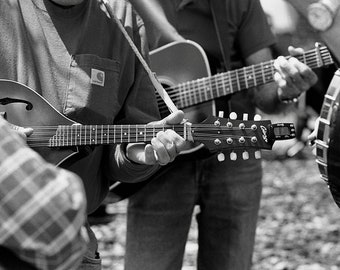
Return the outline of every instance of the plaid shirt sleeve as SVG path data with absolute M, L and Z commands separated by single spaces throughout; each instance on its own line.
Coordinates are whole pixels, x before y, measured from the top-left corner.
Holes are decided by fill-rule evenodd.
M 76 175 L 47 163 L 35 152 L 26 146 L 24 141 L 10 129 L 4 120 L 0 118 L 0 244 L 12 250 L 23 260 L 30 263 L 39 269 L 76 269 L 85 251 L 87 242 L 87 235 L 83 226 L 85 218 L 86 206 L 85 192 L 81 181 Z

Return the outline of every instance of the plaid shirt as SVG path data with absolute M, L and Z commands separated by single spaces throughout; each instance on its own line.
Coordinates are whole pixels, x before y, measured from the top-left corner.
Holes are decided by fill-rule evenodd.
M 22 139 L 9 128 L 5 121 L 1 117 L 0 122 L 0 244 L 12 250 L 22 259 L 39 269 L 76 269 L 86 249 L 87 235 L 83 226 L 85 218 L 86 204 L 85 193 L 80 179 L 73 174 L 47 163 L 35 152 L 26 146 Z

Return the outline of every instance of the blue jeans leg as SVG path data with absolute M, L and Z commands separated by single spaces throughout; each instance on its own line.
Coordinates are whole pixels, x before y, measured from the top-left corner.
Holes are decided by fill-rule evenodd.
M 125 270 L 180 270 L 182 266 L 183 257 L 188 233 L 192 218 L 192 214 L 195 203 L 196 191 L 194 177 L 189 177 L 195 173 L 193 164 L 176 163 L 175 166 L 169 167 L 161 173 L 150 183 L 129 199 L 126 242 Z
M 247 270 L 251 268 L 251 262 L 253 250 L 256 226 L 260 201 L 262 187 L 261 178 L 262 176 L 261 167 L 258 161 L 227 161 L 220 163 L 215 159 L 210 159 L 201 166 L 202 172 L 199 201 L 201 211 L 197 216 L 199 234 L 198 238 L 199 244 L 198 260 L 197 264 L 199 270 Z

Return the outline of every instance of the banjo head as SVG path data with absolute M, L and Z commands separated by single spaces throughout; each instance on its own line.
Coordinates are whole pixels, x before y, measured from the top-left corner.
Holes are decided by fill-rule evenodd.
M 332 79 L 325 95 L 320 114 L 319 124 L 317 132 L 316 147 L 316 160 L 320 173 L 321 178 L 327 183 L 334 200 L 338 207 L 340 207 L 340 114 L 339 102 L 340 100 L 340 70 L 337 70 Z

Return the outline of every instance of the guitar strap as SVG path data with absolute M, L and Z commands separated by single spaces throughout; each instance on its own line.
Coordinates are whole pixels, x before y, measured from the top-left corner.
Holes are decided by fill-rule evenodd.
M 176 106 L 171 99 L 168 94 L 163 87 L 156 77 L 155 73 L 153 72 L 152 71 L 141 54 L 124 27 L 121 22 L 115 15 L 107 1 L 108 0 L 100 0 L 100 2 L 104 4 L 107 11 L 109 15 L 115 22 L 118 26 L 121 31 L 128 42 L 130 46 L 141 63 L 142 64 L 150 79 L 155 88 L 162 99 L 167 106 L 170 112 L 173 112 L 178 110 Z
M 226 4 L 227 0 L 210 0 L 210 6 L 213 18 L 219 44 L 220 49 L 223 57 L 224 65 L 226 69 L 226 70 L 230 70 L 230 61 L 229 38 L 229 34 L 228 19 L 226 16 Z
M 229 34 L 228 19 L 226 16 L 227 0 L 210 0 L 210 7 L 219 44 L 220 49 L 223 57 L 224 66 L 227 71 L 231 69 L 230 62 L 230 55 L 229 44 L 230 46 Z M 230 96 L 226 96 L 228 97 L 220 98 L 215 100 L 215 104 L 218 112 L 220 110 L 225 111 L 230 110 L 231 106 L 230 100 Z M 226 104 L 228 105 L 226 109 Z

